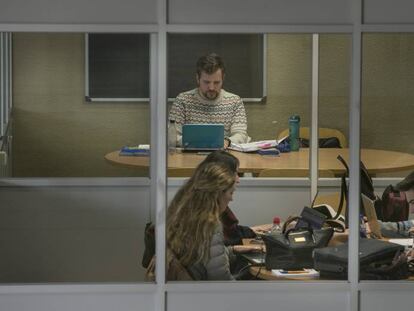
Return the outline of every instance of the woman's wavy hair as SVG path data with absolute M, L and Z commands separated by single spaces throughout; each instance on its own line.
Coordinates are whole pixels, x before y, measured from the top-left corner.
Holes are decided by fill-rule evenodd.
M 221 195 L 235 184 L 236 178 L 235 174 L 224 163 L 214 162 L 203 162 L 197 168 L 194 174 L 181 189 L 186 191 L 179 191 L 172 201 L 167 212 L 167 224 L 166 229 L 168 246 L 175 252 L 179 260 L 184 266 L 188 266 L 199 263 L 204 263 L 208 260 L 210 245 L 213 233 L 216 227 L 220 222 L 219 218 L 220 214 L 219 199 Z
M 226 151 L 222 150 L 217 150 L 210 153 L 196 168 L 194 174 L 190 178 L 187 183 L 182 186 L 177 192 L 175 196 L 176 200 L 180 200 L 184 193 L 188 192 L 188 188 L 193 184 L 193 180 L 197 174 L 195 173 L 208 163 L 219 163 L 224 166 L 234 174 L 237 174 L 240 162 L 238 158 Z

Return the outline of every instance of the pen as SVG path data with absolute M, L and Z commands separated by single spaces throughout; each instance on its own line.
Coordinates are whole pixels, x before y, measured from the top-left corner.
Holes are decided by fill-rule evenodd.
M 282 273 L 291 274 L 304 274 L 308 273 L 308 271 L 298 270 L 290 270 L 286 271 L 282 271 Z

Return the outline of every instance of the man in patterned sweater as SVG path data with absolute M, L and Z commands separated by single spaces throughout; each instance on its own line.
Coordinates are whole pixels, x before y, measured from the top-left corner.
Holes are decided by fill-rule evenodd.
M 225 75 L 225 67 L 222 58 L 214 53 L 200 57 L 197 62 L 197 66 L 196 79 L 198 88 L 185 92 L 179 94 L 176 98 L 170 111 L 169 120 L 175 120 L 177 128 L 177 142 L 181 147 L 182 141 L 182 124 L 210 123 L 217 124 L 224 124 L 224 132 L 225 138 L 224 145 L 225 149 L 231 142 L 238 143 L 245 143 L 251 141 L 247 133 L 247 122 L 246 115 L 243 103 L 240 97 L 226 91 L 222 88 Z

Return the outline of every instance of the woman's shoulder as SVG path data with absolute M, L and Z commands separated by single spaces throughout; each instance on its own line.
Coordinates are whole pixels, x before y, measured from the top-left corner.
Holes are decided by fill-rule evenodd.
M 210 246 L 211 250 L 211 254 L 210 254 L 212 257 L 220 255 L 223 253 L 224 245 L 224 238 L 222 226 L 219 222 L 214 229 L 211 241 L 211 245 Z

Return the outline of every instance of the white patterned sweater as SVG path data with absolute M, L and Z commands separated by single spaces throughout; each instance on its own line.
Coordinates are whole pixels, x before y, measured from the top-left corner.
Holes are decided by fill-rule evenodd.
M 182 124 L 205 124 L 209 123 L 214 124 L 224 124 L 224 135 L 230 139 L 233 143 L 245 143 L 251 141 L 247 133 L 247 119 L 243 103 L 240 97 L 234 94 L 228 92 L 222 89 L 218 97 L 214 100 L 205 99 L 200 96 L 197 88 L 195 89 L 181 93 L 176 98 L 169 113 L 169 120 L 175 120 L 177 129 L 177 141 L 179 146 L 181 146 L 182 138 Z

